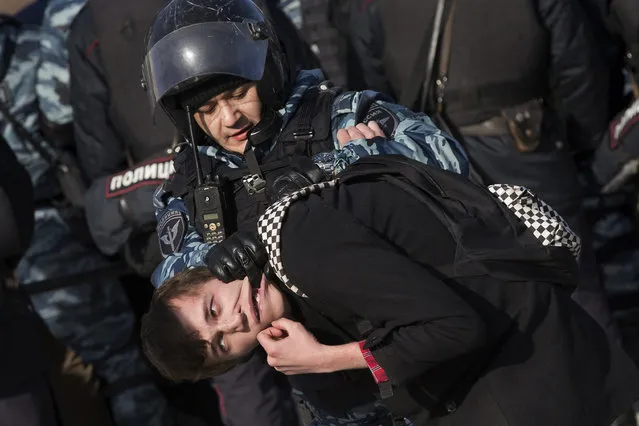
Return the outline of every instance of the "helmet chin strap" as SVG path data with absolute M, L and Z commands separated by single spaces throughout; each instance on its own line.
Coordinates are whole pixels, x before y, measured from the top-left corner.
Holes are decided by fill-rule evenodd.
M 193 152 L 198 186 L 202 186 L 204 179 L 200 162 L 198 149 L 196 144 L 191 112 L 191 107 L 187 105 L 185 109 L 186 109 L 188 128 L 189 132 L 190 144 Z
M 266 106 L 263 110 L 262 119 L 251 130 L 248 135 L 248 145 L 254 148 L 266 142 L 273 141 L 279 132 L 281 127 L 282 121 L 281 116 L 273 109 Z
M 266 183 L 256 155 L 256 148 L 261 145 L 273 141 L 277 136 L 280 130 L 282 121 L 281 117 L 276 111 L 271 108 L 266 107 L 263 111 L 262 119 L 249 133 L 247 138 L 248 140 L 244 153 L 245 158 L 250 173 L 255 177 L 251 185 L 253 187 L 250 192 L 254 193 L 260 199 L 266 200 L 266 193 L 265 189 Z

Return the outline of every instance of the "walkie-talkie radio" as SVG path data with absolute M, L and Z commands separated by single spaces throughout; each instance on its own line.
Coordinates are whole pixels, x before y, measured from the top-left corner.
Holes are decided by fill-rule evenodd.
M 197 180 L 197 186 L 194 191 L 194 207 L 195 211 L 193 215 L 195 223 L 196 230 L 203 239 L 205 243 L 219 243 L 223 241 L 227 235 L 224 220 L 224 209 L 226 205 L 222 188 L 223 183 L 217 175 L 213 180 L 209 177 L 205 180 L 202 172 L 199 155 L 195 141 L 191 116 L 190 109 L 187 105 L 188 123 L 191 141 L 190 142 L 193 151 Z
M 216 182 L 206 182 L 202 185 L 198 185 L 194 193 L 195 217 L 195 225 L 196 229 L 203 239 L 205 243 L 220 243 L 225 239 L 226 235 L 224 223 L 224 202 L 220 188 L 219 180 Z

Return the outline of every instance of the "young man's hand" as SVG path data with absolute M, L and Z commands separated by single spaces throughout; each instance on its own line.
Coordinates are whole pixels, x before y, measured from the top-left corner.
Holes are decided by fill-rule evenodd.
M 374 121 L 371 121 L 366 124 L 360 123 L 355 126 L 338 130 L 337 134 L 337 138 L 340 145 L 342 147 L 353 140 L 362 139 L 372 139 L 376 137 L 386 137 L 386 136 L 378 124 Z
M 260 332 L 257 337 L 260 344 L 265 350 L 268 356 L 267 360 L 268 364 L 278 371 L 288 375 L 328 372 L 327 359 L 327 350 L 328 346 L 320 344 L 310 332 L 300 323 L 284 318 L 282 318 L 273 322 L 271 327 Z
M 277 370 L 287 375 L 318 373 L 327 373 L 342 370 L 362 368 L 368 368 L 357 342 L 336 346 L 330 346 L 319 343 L 311 333 L 300 323 L 283 318 L 273 322 L 271 327 L 259 333 L 257 339 L 268 355 L 267 360 L 268 364 Z

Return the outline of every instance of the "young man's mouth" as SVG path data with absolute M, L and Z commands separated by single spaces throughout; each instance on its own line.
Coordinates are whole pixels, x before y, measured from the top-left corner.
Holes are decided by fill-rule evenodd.
M 261 321 L 262 308 L 262 304 L 264 300 L 265 294 L 266 281 L 264 275 L 262 277 L 259 288 L 251 288 L 252 306 L 253 311 L 254 309 L 255 317 L 257 318 L 258 322 Z
M 260 315 L 260 298 L 259 289 L 251 289 L 251 293 L 252 301 L 251 307 L 256 318 L 258 322 L 261 320 Z

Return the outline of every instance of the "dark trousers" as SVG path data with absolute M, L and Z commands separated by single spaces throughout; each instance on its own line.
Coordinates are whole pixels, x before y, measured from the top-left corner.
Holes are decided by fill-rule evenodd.
M 619 332 L 612 318 L 595 259 L 590 230 L 586 224 L 582 209 L 582 192 L 578 178 L 578 171 L 571 154 L 563 144 L 552 141 L 542 142 L 538 149 L 533 152 L 522 153 L 518 149 L 511 135 L 502 136 L 464 136 L 464 144 L 474 168 L 483 179 L 485 184 L 500 183 L 525 186 L 554 208 L 582 238 L 581 273 L 578 289 L 573 294 L 573 299 L 583 307 L 606 331 L 611 338 L 619 340 Z
M 35 378 L 26 383 L 10 395 L 0 397 L 0 426 L 58 426 L 49 389 L 44 375 Z
M 272 369 L 266 362 L 265 357 L 259 350 L 248 361 L 217 377 L 213 380 L 213 384 L 218 392 L 223 420 L 226 426 L 246 426 L 250 425 L 269 426 L 294 426 L 299 425 L 295 406 L 292 399 L 291 390 L 286 377 Z

